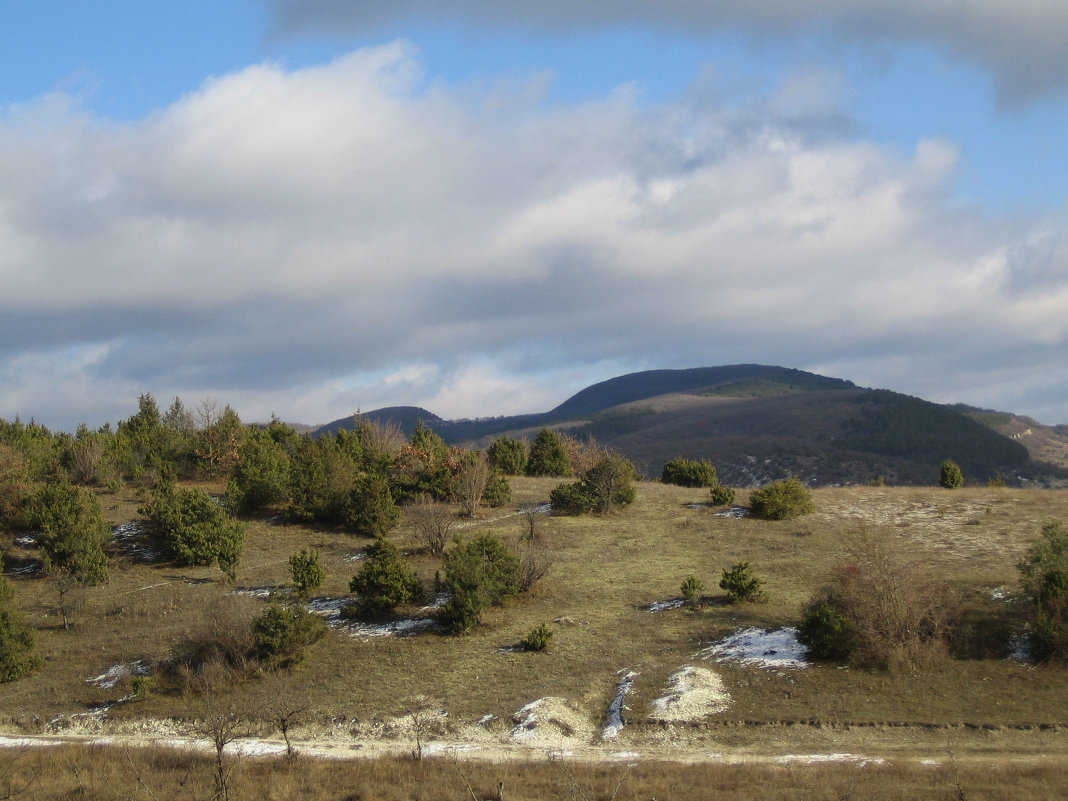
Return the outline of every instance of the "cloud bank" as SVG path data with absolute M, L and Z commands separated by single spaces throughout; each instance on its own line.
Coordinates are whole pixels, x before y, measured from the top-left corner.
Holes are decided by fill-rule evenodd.
M 636 368 L 758 362 L 796 366 L 940 400 L 966 400 L 1044 416 L 1064 415 L 1068 269 L 1063 217 L 1027 223 L 993 220 L 946 197 L 957 154 L 952 143 L 931 138 L 907 154 L 833 135 L 824 94 L 785 110 L 776 95 L 737 109 L 695 99 L 649 108 L 622 90 L 595 102 L 556 107 L 544 103 L 541 75 L 520 86 L 451 86 L 425 78 L 414 47 L 398 42 L 359 50 L 326 65 L 296 71 L 265 63 L 213 79 L 180 101 L 134 123 L 96 119 L 62 94 L 0 110 L 0 414 L 21 415 L 64 427 L 126 417 L 141 391 L 230 402 L 248 420 L 278 415 L 314 423 L 391 403 L 418 403 L 447 418 L 545 410 L 588 383 Z
M 1068 4 L 1046 0 L 944 0 L 934 3 L 924 0 L 748 0 L 664 0 L 654 3 L 631 0 L 540 0 L 536 2 L 500 2 L 496 0 L 408 0 L 386 4 L 375 0 L 262 0 L 273 16 L 277 33 L 316 31 L 375 33 L 399 20 L 421 19 L 433 23 L 457 23 L 469 26 L 509 26 L 554 32 L 583 31 L 630 24 L 702 35 L 739 31 L 759 40 L 783 41 L 799 34 L 832 34 L 835 42 L 848 41 L 865 45 L 875 42 L 931 44 L 991 71 L 1000 101 L 1010 104 L 1026 101 L 1050 92 L 1063 93 L 1068 87 L 1068 52 L 1063 45 L 1064 31 L 1068 30 Z

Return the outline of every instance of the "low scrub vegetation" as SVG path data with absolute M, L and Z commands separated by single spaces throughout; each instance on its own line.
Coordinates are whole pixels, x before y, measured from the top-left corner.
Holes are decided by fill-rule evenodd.
M 718 477 L 716 469 L 712 463 L 706 460 L 694 460 L 677 457 L 666 462 L 662 471 L 661 482 L 687 487 L 715 487 L 718 483 Z
M 634 502 L 637 495 L 633 483 L 637 478 L 637 472 L 633 464 L 619 454 L 605 452 L 587 469 L 583 471 L 580 482 L 559 485 L 549 494 L 554 514 L 577 515 L 592 512 L 606 514 Z
M 786 480 L 772 482 L 750 493 L 749 503 L 751 511 L 756 517 L 767 520 L 787 520 L 811 513 L 814 509 L 811 493 L 797 477 Z
M 169 481 L 162 481 L 154 488 L 151 502 L 139 510 L 144 515 L 154 536 L 178 562 L 189 565 L 217 565 L 231 580 L 235 579 L 243 543 L 244 527 L 201 488 L 179 488 Z
M 741 562 L 723 571 L 719 585 L 727 594 L 727 598 L 730 603 L 751 602 L 766 600 L 766 596 L 762 588 L 764 581 L 754 575 L 748 562 Z
M 815 658 L 831 661 L 845 661 L 859 667 L 886 669 L 931 668 L 947 659 L 949 634 L 948 617 L 953 606 L 946 584 L 926 577 L 921 566 L 905 559 L 883 538 L 862 529 L 854 532 L 847 548 L 847 561 L 835 566 L 831 583 L 813 597 L 805 611 L 800 629 L 800 638 L 810 649 Z
M 1035 657 L 1043 661 L 1055 660 L 1062 661 L 1068 660 L 1068 530 L 1059 520 L 1050 520 L 1043 525 L 1040 538 L 1028 550 L 1026 557 L 1018 563 L 1022 589 L 1031 606 L 1033 619 L 1032 640 Z
M 379 538 L 366 548 L 366 559 L 350 582 L 349 590 L 359 596 L 357 603 L 346 608 L 346 614 L 372 617 L 389 614 L 399 606 L 421 600 L 424 594 L 422 582 L 402 555 L 396 544 L 384 538 Z

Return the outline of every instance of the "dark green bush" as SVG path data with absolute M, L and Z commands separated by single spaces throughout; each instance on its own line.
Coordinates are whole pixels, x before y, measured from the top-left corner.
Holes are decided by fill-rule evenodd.
M 948 459 L 943 461 L 940 467 L 940 486 L 949 489 L 960 488 L 964 486 L 964 477 L 961 468 L 953 461 Z
M 299 662 L 303 655 L 303 649 L 321 639 L 326 634 L 326 625 L 319 616 L 297 605 L 286 605 L 271 603 L 251 624 L 256 658 L 275 667 L 284 668 Z
M 318 551 L 306 547 L 299 552 L 291 555 L 289 562 L 294 589 L 298 597 L 306 597 L 323 583 L 325 579 L 325 572 L 320 562 Z
M 1041 539 L 1030 547 L 1024 559 L 1018 563 L 1022 588 L 1031 605 L 1034 617 L 1032 632 L 1032 649 L 1034 657 L 1039 661 L 1068 660 L 1068 529 L 1059 521 L 1050 520 L 1043 525 Z
M 0 575 L 0 682 L 14 681 L 31 672 L 41 664 L 42 660 L 36 649 L 36 642 L 34 632 L 27 624 L 15 605 L 14 592 L 6 578 Z
M 171 482 L 161 482 L 153 491 L 152 501 L 138 511 L 146 517 L 154 535 L 176 560 L 187 565 L 216 565 L 233 581 L 243 544 L 244 527 L 203 490 L 175 488 Z
M 498 473 L 490 476 L 482 496 L 484 502 L 493 508 L 500 508 L 512 502 L 512 491 L 511 486 L 506 478 Z
M 236 509 L 243 514 L 253 513 L 269 506 L 288 503 L 291 486 L 291 474 L 290 459 L 283 447 L 274 440 L 269 431 L 252 429 L 248 433 L 238 452 L 238 458 L 227 485 L 227 497 Z
M 527 465 L 527 450 L 525 442 L 504 435 L 492 443 L 488 449 L 488 457 L 490 466 L 501 473 L 507 475 L 523 475 Z
M 744 601 L 758 601 L 764 599 L 764 594 L 761 590 L 762 580 L 753 575 L 748 562 L 741 562 L 728 569 L 723 571 L 719 587 L 727 592 L 728 600 L 732 603 Z
M 345 509 L 343 523 L 348 530 L 369 536 L 383 537 L 398 524 L 402 512 L 394 500 L 388 479 L 372 474 L 366 474 L 359 477 L 349 495 L 349 499 Z
M 590 512 L 607 513 L 620 506 L 628 505 L 636 499 L 636 492 L 632 482 L 637 478 L 637 471 L 630 461 L 617 453 L 605 453 L 586 471 L 580 482 L 559 485 L 550 492 L 550 500 L 554 514 L 576 515 Z
M 812 512 L 814 508 L 810 492 L 806 488 L 797 477 L 786 480 L 773 482 L 750 493 L 750 507 L 755 517 L 768 520 L 782 520 L 794 518 Z
M 389 614 L 398 606 L 420 600 L 424 593 L 423 585 L 411 566 L 394 543 L 383 538 L 378 538 L 367 549 L 367 558 L 350 581 L 350 591 L 359 594 L 360 598 L 354 606 L 346 608 L 349 615 L 374 616 Z
M 680 586 L 680 590 L 690 605 L 696 607 L 700 606 L 702 596 L 706 588 L 703 582 L 696 576 L 692 575 L 683 580 Z
M 531 446 L 525 469 L 528 476 L 567 476 L 571 474 L 570 458 L 559 434 L 548 427 L 543 427 L 536 436 Z
M 548 625 L 543 623 L 531 630 L 525 638 L 520 643 L 523 649 L 527 651 L 534 651 L 539 652 L 547 650 L 553 635 L 553 631 Z
M 46 571 L 58 570 L 68 574 L 82 584 L 91 585 L 108 583 L 108 559 L 103 547 L 111 538 L 111 529 L 104 521 L 99 501 L 91 491 L 65 482 L 49 482 L 31 495 L 25 514 L 27 524 L 38 532 L 37 541 L 43 552 Z
M 562 483 L 550 491 L 550 501 L 553 513 L 563 515 L 579 515 L 592 512 L 596 504 L 596 500 L 586 490 L 581 482 Z
M 678 457 L 667 462 L 664 466 L 661 477 L 661 482 L 687 487 L 715 487 L 718 483 L 718 475 L 715 467 L 707 460 L 694 460 Z
M 499 604 L 519 593 L 522 579 L 522 567 L 519 559 L 500 539 L 490 534 L 483 534 L 467 542 L 458 541 L 455 547 L 445 553 L 443 558 L 444 576 L 442 583 L 444 590 L 449 593 L 449 599 L 440 614 L 441 621 L 454 633 L 463 633 L 479 623 L 483 611 L 491 605 Z
M 710 492 L 709 501 L 712 505 L 719 506 L 724 506 L 733 504 L 735 500 L 735 493 L 734 489 L 720 484 L 711 487 Z
M 807 647 L 810 657 L 815 660 L 837 662 L 846 661 L 857 647 L 853 627 L 853 622 L 843 608 L 842 600 L 830 592 L 825 592 L 813 600 L 805 609 L 798 636 L 799 641 Z

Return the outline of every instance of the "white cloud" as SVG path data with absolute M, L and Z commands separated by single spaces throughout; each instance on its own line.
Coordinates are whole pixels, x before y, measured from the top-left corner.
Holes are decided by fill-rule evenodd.
M 979 375 L 993 348 L 1014 349 L 1034 376 L 1063 372 L 1068 271 L 1061 218 L 1030 226 L 988 219 L 945 198 L 957 161 L 952 142 L 925 140 L 910 154 L 794 128 L 778 97 L 740 109 L 686 105 L 644 108 L 624 90 L 600 101 L 554 108 L 526 86 L 452 87 L 425 79 L 412 45 L 401 42 L 358 51 L 326 65 L 292 72 L 268 63 L 218 78 L 145 120 L 122 124 L 98 120 L 58 96 L 0 113 L 0 355 L 5 367 L 0 416 L 48 414 L 62 426 L 127 416 L 139 391 L 229 402 L 247 419 L 283 418 L 319 422 L 382 405 L 415 404 L 449 417 L 545 410 L 587 384 L 630 369 L 762 361 L 790 366 L 864 365 L 858 381 L 912 357 L 928 371 L 930 386 L 951 393 L 955 375 Z M 828 112 L 827 95 L 807 72 L 798 79 L 813 90 L 802 106 Z

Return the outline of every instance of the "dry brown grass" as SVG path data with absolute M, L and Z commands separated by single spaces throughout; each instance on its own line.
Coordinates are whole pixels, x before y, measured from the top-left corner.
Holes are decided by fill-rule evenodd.
M 1030 760 L 992 765 L 957 758 L 945 750 L 929 765 L 906 760 L 888 764 L 846 762 L 812 765 L 794 763 L 788 760 L 742 764 L 657 762 L 590 764 L 571 760 L 487 763 L 401 758 L 331 762 L 269 758 L 230 760 L 229 797 L 262 801 L 425 801 L 503 799 L 510 801 L 596 801 L 665 798 L 675 801 L 766 799 L 922 801 L 1038 801 L 1062 796 L 1068 788 L 1068 772 L 1064 764 L 1038 764 Z M 64 747 L 0 753 L 0 793 L 6 798 L 44 801 L 77 798 L 105 801 L 207 799 L 213 796 L 212 761 L 209 755 L 166 750 Z
M 599 727 L 622 668 L 639 672 L 627 719 L 634 739 L 655 742 L 659 727 L 642 725 L 650 703 L 669 676 L 711 641 L 743 626 L 795 625 L 803 605 L 843 556 L 847 539 L 859 523 L 960 590 L 974 620 L 1002 619 L 1008 606 L 989 597 L 992 588 L 1016 585 L 1015 563 L 1048 517 L 1068 520 L 1068 492 L 1046 490 L 853 488 L 814 490 L 816 513 L 790 522 L 716 518 L 702 502 L 706 491 L 647 483 L 638 486 L 638 502 L 616 516 L 540 519 L 538 538 L 554 551 L 554 568 L 530 595 L 486 615 L 485 625 L 464 638 L 430 634 L 410 638 L 359 640 L 337 631 L 315 646 L 306 662 L 284 677 L 308 699 L 309 719 L 323 726 L 402 715 L 402 699 L 423 695 L 435 699 L 458 724 L 494 713 L 505 730 L 513 712 L 534 699 L 550 695 L 568 698 Z M 886 673 L 821 667 L 778 672 L 707 662 L 722 675 L 733 700 L 730 708 L 680 736 L 698 747 L 714 750 L 723 743 L 769 750 L 808 737 L 813 748 L 843 748 L 841 739 L 879 731 L 870 741 L 877 748 L 902 748 L 925 731 L 956 732 L 972 741 L 985 726 L 1005 729 L 1068 722 L 1068 685 L 1060 668 L 1031 668 L 997 659 L 952 659 L 935 671 Z M 245 626 L 265 601 L 235 594 L 218 570 L 132 562 L 116 556 L 109 586 L 91 589 L 75 630 L 65 633 L 52 613 L 44 579 L 14 580 L 19 604 L 36 627 L 46 666 L 28 678 L 3 686 L 0 720 L 38 731 L 57 716 L 79 714 L 129 693 L 128 686 L 100 690 L 85 681 L 113 665 L 139 658 L 160 659 L 190 636 L 226 621 Z M 350 558 L 369 541 L 343 534 L 257 520 L 250 523 L 236 587 L 279 585 L 289 580 L 288 556 L 309 545 L 319 549 L 328 578 L 320 595 L 345 595 L 357 564 Z M 653 614 L 641 608 L 651 602 L 680 597 L 680 581 L 693 573 L 715 588 L 721 570 L 745 560 L 765 582 L 767 603 L 726 605 L 715 590 L 700 613 L 682 609 Z M 117 720 L 192 716 L 189 697 L 177 686 L 146 699 L 120 704 L 108 714 Z M 517 543 L 527 522 L 512 510 L 483 510 L 475 523 L 456 526 L 461 535 L 487 529 Z M 270 683 L 252 676 L 226 690 L 252 717 L 266 715 L 263 694 Z M 516 644 L 536 625 L 548 622 L 555 629 L 551 649 L 543 654 L 501 650 Z M 134 519 L 140 500 L 132 493 L 102 496 L 110 523 Z M 554 479 L 515 479 L 515 505 L 547 500 Z M 428 586 L 441 561 L 419 550 L 412 562 Z M 402 549 L 418 545 L 399 534 Z M 692 797 L 658 790 L 658 797 Z

